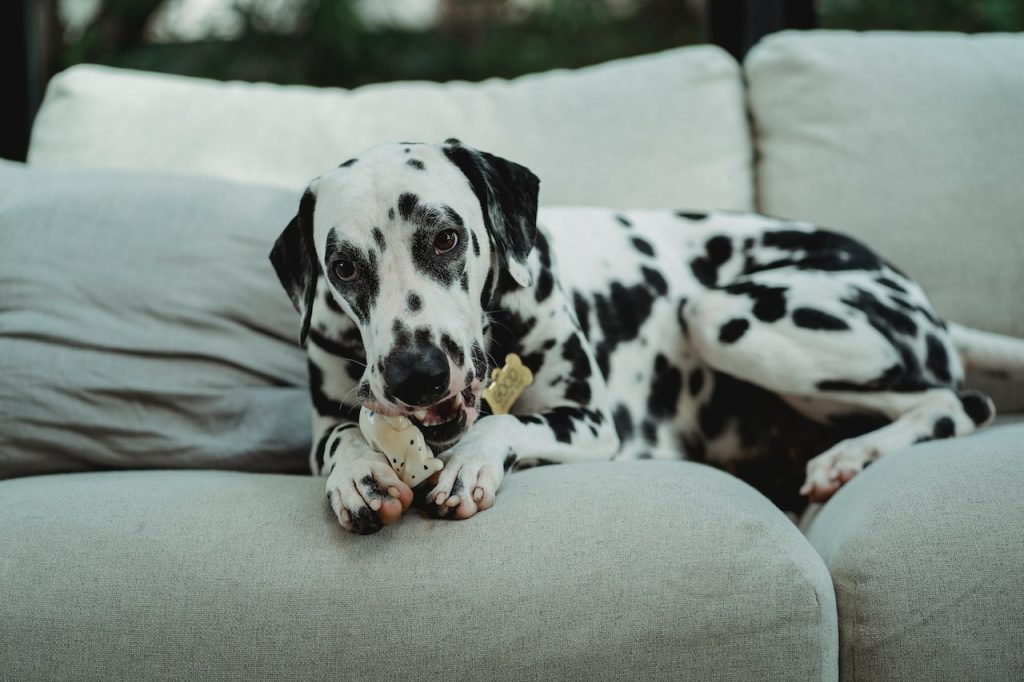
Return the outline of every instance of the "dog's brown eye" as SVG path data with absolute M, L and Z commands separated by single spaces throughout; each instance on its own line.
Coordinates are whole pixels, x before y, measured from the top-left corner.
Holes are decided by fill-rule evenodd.
M 351 281 L 355 279 L 357 275 L 355 265 L 350 261 L 345 260 L 343 261 L 339 261 L 334 267 L 335 274 L 341 281 Z
M 451 251 L 458 243 L 458 233 L 453 229 L 446 229 L 441 231 L 436 235 L 434 245 L 435 251 L 438 255 Z

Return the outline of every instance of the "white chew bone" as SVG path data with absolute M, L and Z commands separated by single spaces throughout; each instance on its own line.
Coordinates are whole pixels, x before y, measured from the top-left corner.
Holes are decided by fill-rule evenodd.
M 413 488 L 444 467 L 443 461 L 434 457 L 430 448 L 425 442 L 419 429 L 405 416 L 389 417 L 371 411 L 364 407 L 360 413 L 359 426 L 364 437 L 371 447 L 385 455 L 391 465 L 403 482 Z

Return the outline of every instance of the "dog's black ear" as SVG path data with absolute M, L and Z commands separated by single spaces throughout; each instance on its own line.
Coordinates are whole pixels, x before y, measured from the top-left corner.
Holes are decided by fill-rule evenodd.
M 528 168 L 507 160 L 466 146 L 454 138 L 445 141 L 444 153 L 466 176 L 480 203 L 486 228 L 491 236 L 500 262 L 520 286 L 529 286 L 532 281 L 525 262 L 535 243 L 539 180 Z
M 312 309 L 315 297 L 319 270 L 313 239 L 313 219 L 316 197 L 312 189 L 307 187 L 300 201 L 297 213 L 288 224 L 276 241 L 269 256 L 280 282 L 288 294 L 293 304 L 302 317 L 299 342 L 304 345 L 309 331 Z

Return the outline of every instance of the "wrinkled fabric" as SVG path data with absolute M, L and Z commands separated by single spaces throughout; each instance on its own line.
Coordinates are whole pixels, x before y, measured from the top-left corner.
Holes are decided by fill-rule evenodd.
M 35 170 L 7 163 L 0 165 L 0 477 L 102 468 L 204 467 L 268 471 L 305 471 L 310 437 L 308 395 L 304 353 L 297 343 L 297 317 L 268 260 L 270 246 L 296 209 L 298 196 L 291 192 L 211 180 L 114 171 Z

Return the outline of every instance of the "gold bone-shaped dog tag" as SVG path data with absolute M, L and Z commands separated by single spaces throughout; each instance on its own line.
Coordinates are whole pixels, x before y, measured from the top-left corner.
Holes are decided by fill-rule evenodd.
M 533 373 L 528 367 L 524 366 L 519 356 L 511 352 L 505 358 L 505 366 L 492 370 L 492 382 L 482 391 L 482 396 L 490 406 L 493 414 L 508 414 L 511 407 L 522 393 L 533 381 Z

